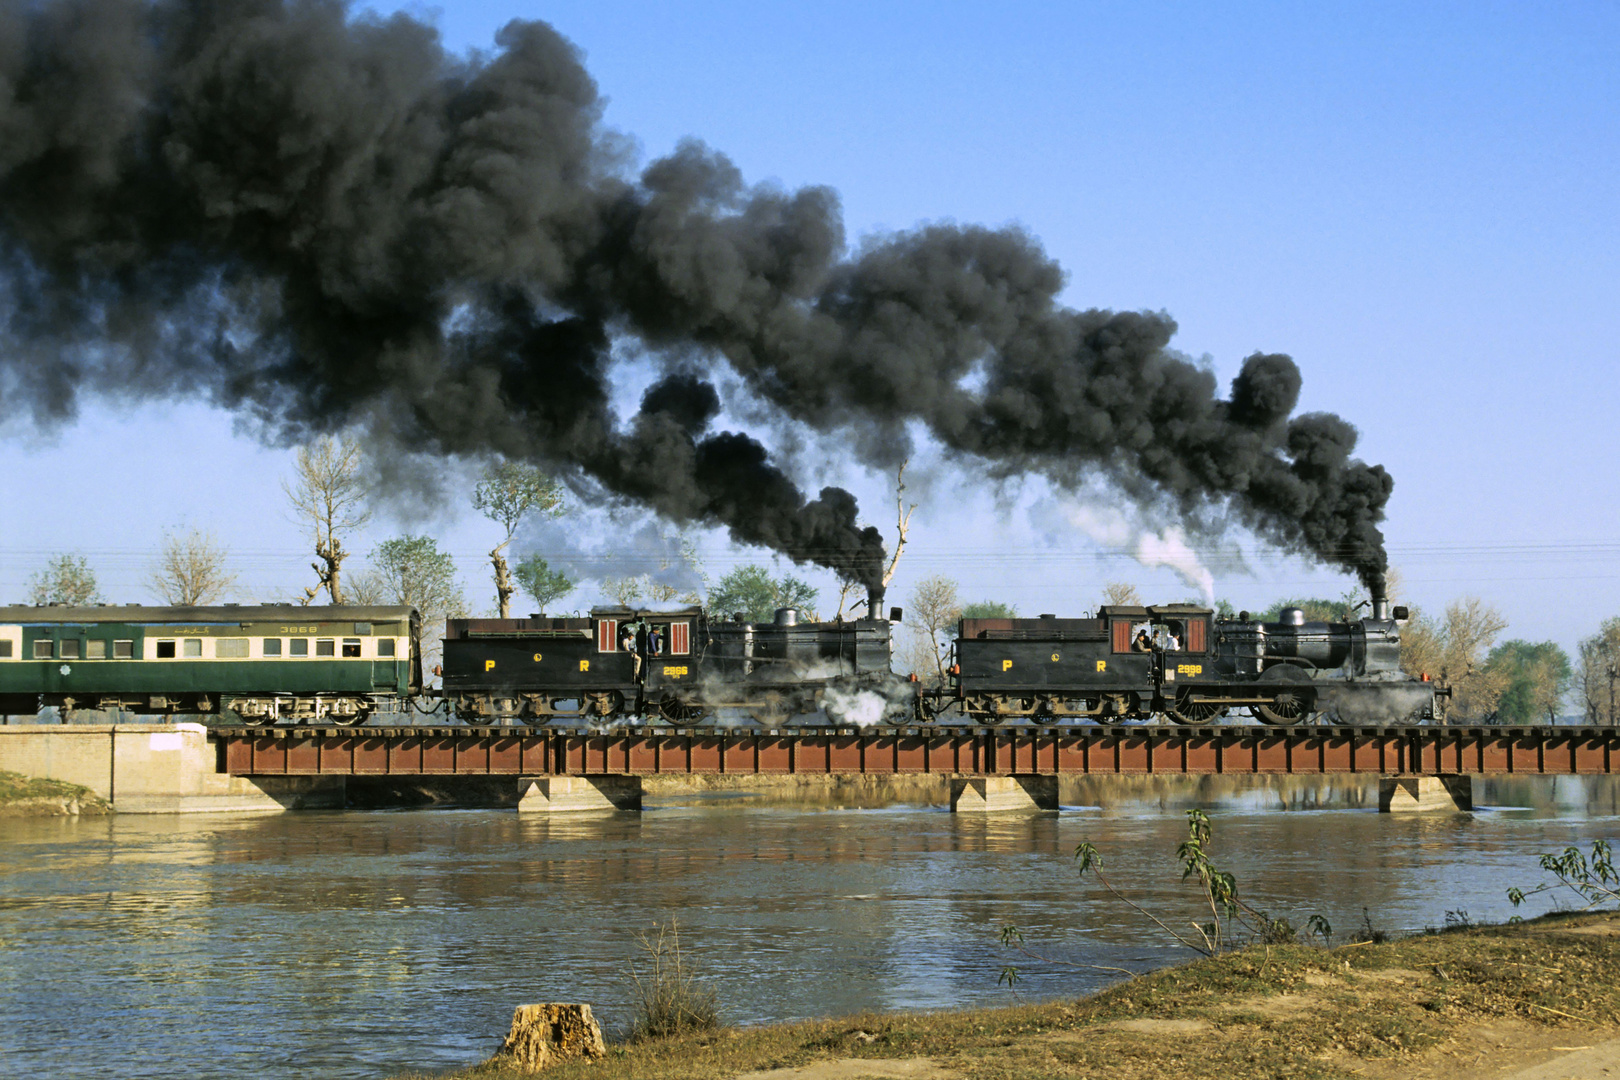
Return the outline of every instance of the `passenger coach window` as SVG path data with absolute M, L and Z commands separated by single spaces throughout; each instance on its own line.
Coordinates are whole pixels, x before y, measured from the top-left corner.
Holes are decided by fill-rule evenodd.
M 80 651 L 80 643 L 76 640 L 63 640 L 61 643 L 61 659 L 78 659 Z
M 36 659 L 50 659 L 54 654 L 54 642 L 48 639 L 36 639 L 33 648 L 33 657 Z
M 217 658 L 245 658 L 249 657 L 248 638 L 223 638 L 216 641 L 215 654 Z
M 156 645 L 156 657 L 162 659 L 173 658 L 176 656 L 175 641 L 171 640 L 158 641 Z
M 107 641 L 103 639 L 91 639 L 86 642 L 86 659 L 105 659 L 107 655 Z
M 348 658 L 357 658 L 361 656 L 361 642 L 357 639 L 344 639 L 342 646 L 342 656 Z
M 377 641 L 377 655 L 380 657 L 392 657 L 396 655 L 395 650 L 395 640 L 392 638 L 379 638 Z
M 265 638 L 262 643 L 263 645 L 263 656 L 268 657 L 280 657 L 282 654 L 282 641 L 278 638 Z
M 293 639 L 288 642 L 289 648 L 289 655 L 293 657 L 307 657 L 309 654 L 309 639 Z
M 134 654 L 133 647 L 133 639 L 128 640 L 114 640 L 113 645 L 113 658 L 126 660 L 133 659 Z
M 331 639 L 318 639 L 316 643 L 316 655 L 321 656 L 330 657 L 335 655 L 335 640 Z
M 189 638 L 184 640 L 183 655 L 188 658 L 200 658 L 202 655 L 202 640 L 199 638 Z
M 0 640 L 0 658 L 12 658 L 13 654 L 13 644 L 11 640 L 7 639 L 5 640 Z

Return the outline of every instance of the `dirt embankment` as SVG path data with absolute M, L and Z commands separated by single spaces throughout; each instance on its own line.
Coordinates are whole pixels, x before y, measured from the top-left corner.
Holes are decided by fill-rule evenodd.
M 111 805 L 88 789 L 69 783 L 28 777 L 18 773 L 0 772 L 0 817 L 42 817 L 111 814 Z
M 1620 1077 L 1620 913 L 1551 917 L 1524 924 L 1456 930 L 1386 943 L 1355 944 L 1328 950 L 1298 946 L 1261 946 L 1148 974 L 1076 1001 L 925 1015 L 873 1015 L 721 1032 L 610 1049 L 605 1060 L 546 1071 L 547 1080 L 860 1080 L 877 1077 L 923 1080 L 1031 1080 L 1053 1078 L 1272 1080 L 1278 1078 L 1562 1080 L 1567 1077 Z M 463 1075 L 499 1079 L 507 1074 L 487 1066 Z

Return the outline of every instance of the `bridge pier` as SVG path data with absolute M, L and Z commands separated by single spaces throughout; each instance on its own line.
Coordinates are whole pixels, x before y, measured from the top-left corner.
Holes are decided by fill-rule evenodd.
M 1393 776 L 1380 778 L 1379 808 L 1382 813 L 1435 812 L 1464 812 L 1473 810 L 1470 776 L 1453 774 L 1425 776 Z
M 567 813 L 591 811 L 640 811 L 642 807 L 642 782 L 640 776 L 609 774 L 527 777 L 519 778 L 520 796 L 517 808 L 519 813 Z
M 1058 777 L 1042 775 L 1017 775 L 1015 776 L 953 777 L 951 781 L 951 809 L 953 813 L 971 813 L 1058 810 Z

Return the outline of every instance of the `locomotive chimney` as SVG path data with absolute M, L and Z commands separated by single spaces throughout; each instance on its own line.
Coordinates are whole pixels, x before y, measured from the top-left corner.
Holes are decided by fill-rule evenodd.
M 1374 620 L 1386 620 L 1388 616 L 1388 602 L 1386 590 L 1386 579 L 1383 572 L 1379 571 L 1372 577 L 1370 586 L 1372 609 L 1371 615 Z
M 867 619 L 879 619 L 883 618 L 882 609 L 886 593 L 883 584 L 873 584 L 868 587 L 867 612 Z

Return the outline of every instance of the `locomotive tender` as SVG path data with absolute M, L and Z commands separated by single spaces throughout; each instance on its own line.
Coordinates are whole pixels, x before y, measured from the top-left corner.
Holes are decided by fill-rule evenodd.
M 396 709 L 422 689 L 419 615 L 410 607 L 261 605 L 203 607 L 71 606 L 0 606 L 0 714 L 36 713 L 40 708 L 119 709 L 142 714 L 219 714 L 228 710 L 250 724 L 270 724 L 282 718 L 348 724 L 364 723 L 374 711 Z

